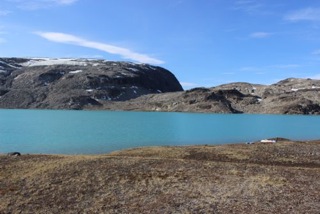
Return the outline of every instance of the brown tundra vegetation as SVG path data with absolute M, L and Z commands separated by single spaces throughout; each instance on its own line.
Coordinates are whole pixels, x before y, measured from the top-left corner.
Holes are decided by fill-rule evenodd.
M 320 141 L 297 142 L 285 141 L 269 144 L 258 143 L 249 145 L 245 144 L 239 144 L 216 146 L 156 147 L 138 148 L 101 155 L 28 155 L 14 156 L 0 155 L 0 213 L 319 213 L 320 209 Z

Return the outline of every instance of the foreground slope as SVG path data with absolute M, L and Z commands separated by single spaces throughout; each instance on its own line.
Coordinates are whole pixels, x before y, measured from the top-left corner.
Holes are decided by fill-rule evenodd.
M 320 207 L 320 141 L 308 142 L 294 142 L 284 141 L 273 144 L 260 144 L 248 145 L 244 144 L 215 146 L 172 147 L 156 147 L 135 149 L 111 153 L 106 155 L 88 156 L 26 155 L 18 157 L 0 156 L 0 213 L 312 213 L 319 213 Z

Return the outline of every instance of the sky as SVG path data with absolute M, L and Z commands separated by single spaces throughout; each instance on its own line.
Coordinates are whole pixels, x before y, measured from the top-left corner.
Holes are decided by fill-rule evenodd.
M 0 57 L 43 57 L 66 58 L 91 58 L 142 63 L 147 63 L 163 67 L 173 72 L 185 89 L 196 87 L 211 87 L 230 82 L 246 82 L 264 84 L 271 84 L 283 79 L 291 77 L 320 79 L 320 0 L 287 0 L 283 1 L 275 0 L 0 0 Z

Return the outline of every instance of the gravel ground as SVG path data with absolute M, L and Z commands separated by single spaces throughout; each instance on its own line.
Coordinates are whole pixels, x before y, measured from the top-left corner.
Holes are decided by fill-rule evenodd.
M 300 142 L 284 141 L 272 144 L 240 144 L 216 146 L 160 147 L 139 148 L 115 152 L 103 155 L 74 156 L 60 155 L 30 155 L 12 156 L 0 155 L 0 213 L 319 213 L 320 207 L 320 141 Z

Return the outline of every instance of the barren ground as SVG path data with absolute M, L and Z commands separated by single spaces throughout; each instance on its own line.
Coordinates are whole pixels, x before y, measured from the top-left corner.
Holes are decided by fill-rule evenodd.
M 242 144 L 215 146 L 161 147 L 140 148 L 116 152 L 104 155 L 77 156 L 57 155 L 24 155 L 17 157 L 0 155 L 0 213 L 319 213 L 320 207 L 320 141 L 304 142 L 293 142 L 286 141 L 273 144 L 258 144 L 250 145 Z

